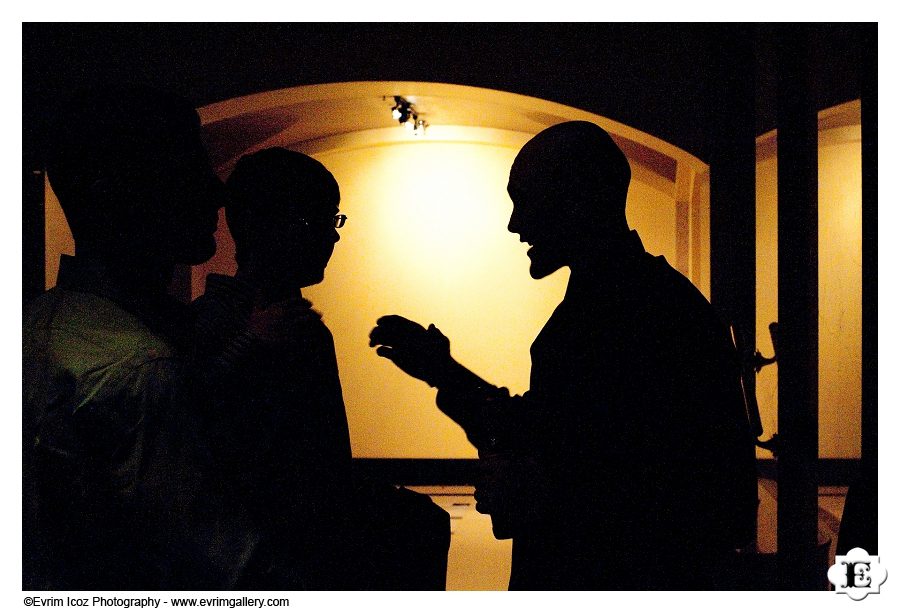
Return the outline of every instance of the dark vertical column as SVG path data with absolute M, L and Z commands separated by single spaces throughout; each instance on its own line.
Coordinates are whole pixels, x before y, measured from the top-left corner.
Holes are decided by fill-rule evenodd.
M 755 27 L 750 25 L 727 25 L 716 29 L 717 44 L 713 52 L 718 94 L 709 129 L 716 133 L 710 165 L 710 288 L 712 301 L 721 316 L 734 325 L 744 346 L 752 352 L 755 347 L 756 265 L 755 218 L 755 181 L 756 161 L 755 138 L 755 58 L 754 47 Z M 755 384 L 751 377 L 749 385 Z
M 878 157 L 877 124 L 878 101 L 877 94 L 877 24 L 864 24 L 861 38 L 862 69 L 861 74 L 862 180 L 862 397 L 861 450 L 863 470 L 868 471 L 865 480 L 871 485 L 871 545 L 877 545 L 878 535 L 877 498 L 878 479 L 878 406 L 877 402 L 878 370 L 878 332 L 877 325 L 878 307 L 877 213 L 878 201 L 877 178 Z M 871 554 L 877 553 L 877 548 Z
M 810 73 L 810 30 L 804 25 L 785 25 L 776 29 L 778 70 L 777 128 L 778 136 L 778 313 L 780 334 L 778 396 L 778 426 L 783 445 L 778 457 L 778 546 L 780 577 L 785 589 L 816 589 L 823 586 L 825 569 L 816 567 L 815 552 L 818 538 L 815 466 L 818 456 L 818 264 L 817 115 Z
M 843 556 L 852 548 L 859 547 L 874 555 L 879 553 L 878 540 L 878 482 L 877 327 L 877 78 L 877 24 L 863 24 L 858 27 L 861 103 L 862 145 L 862 365 L 861 457 L 859 474 L 850 486 L 845 502 L 836 553 Z
M 40 167 L 25 160 L 23 168 L 22 271 L 22 298 L 24 303 L 39 295 L 45 288 L 45 175 Z

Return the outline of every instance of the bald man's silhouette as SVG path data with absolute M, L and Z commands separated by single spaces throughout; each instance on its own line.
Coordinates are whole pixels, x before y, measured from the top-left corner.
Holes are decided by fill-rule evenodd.
M 661 257 L 650 256 L 626 221 L 625 206 L 631 172 L 627 159 L 605 131 L 588 122 L 567 122 L 544 130 L 524 146 L 511 168 L 508 191 L 514 205 L 508 229 L 529 245 L 530 275 L 538 280 L 567 265 L 572 271 L 566 295 L 532 345 L 531 389 L 520 398 L 482 380 L 450 358 L 449 341 L 432 325 L 428 329 L 396 315 L 381 318 L 371 334 L 371 344 L 404 371 L 438 388 L 437 406 L 460 425 L 481 454 L 484 477 L 476 492 L 479 510 L 492 514 L 495 534 L 514 538 L 510 589 L 676 589 L 729 587 L 729 557 L 752 539 L 757 501 L 753 446 L 742 401 L 737 358 L 728 333 L 703 295 Z

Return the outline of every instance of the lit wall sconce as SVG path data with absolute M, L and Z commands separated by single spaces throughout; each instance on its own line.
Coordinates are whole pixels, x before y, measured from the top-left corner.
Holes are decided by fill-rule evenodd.
M 391 109 L 392 118 L 396 120 L 415 136 L 424 135 L 426 129 L 428 125 L 424 119 L 419 117 L 418 113 L 413 104 L 401 96 L 394 96 L 395 105 Z

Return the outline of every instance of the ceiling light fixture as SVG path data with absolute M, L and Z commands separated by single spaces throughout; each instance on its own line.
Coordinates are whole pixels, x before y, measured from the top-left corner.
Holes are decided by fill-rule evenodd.
M 414 136 L 423 135 L 428 125 L 426 121 L 420 117 L 415 107 L 412 103 L 401 96 L 394 96 L 395 105 L 391 109 L 392 118 L 412 132 Z

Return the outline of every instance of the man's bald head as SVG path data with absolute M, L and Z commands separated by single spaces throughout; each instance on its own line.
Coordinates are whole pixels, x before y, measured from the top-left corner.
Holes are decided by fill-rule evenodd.
M 511 169 L 508 190 L 513 206 L 508 229 L 533 247 L 528 252 L 531 263 L 531 275 L 535 278 L 542 278 L 564 266 L 570 266 L 600 249 L 618 244 L 628 232 L 625 205 L 631 173 L 627 159 L 609 135 L 601 128 L 591 123 L 578 121 L 559 124 L 544 130 L 529 141 L 518 154 Z
M 577 195 L 578 199 L 599 206 L 592 214 L 624 219 L 625 203 L 631 172 L 628 160 L 607 132 L 595 124 L 583 121 L 572 121 L 555 125 L 539 133 L 524 146 L 516 158 L 511 171 L 511 180 L 525 187 L 537 183 L 547 187 L 552 193 Z

